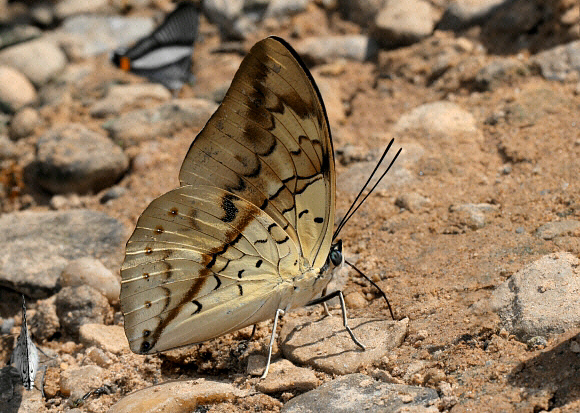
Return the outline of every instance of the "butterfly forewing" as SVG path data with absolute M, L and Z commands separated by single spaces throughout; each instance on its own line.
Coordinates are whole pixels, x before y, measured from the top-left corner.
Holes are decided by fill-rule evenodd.
M 128 243 L 122 273 L 121 303 L 125 318 L 125 330 L 133 351 L 143 353 L 156 352 L 192 343 L 198 343 L 273 317 L 277 310 L 303 304 L 323 289 L 316 277 L 329 252 L 334 222 L 335 179 L 332 146 L 325 110 L 319 93 L 308 71 L 291 48 L 282 39 L 268 38 L 256 44 L 242 63 L 222 104 L 193 142 L 180 171 L 181 187 L 155 199 L 142 214 Z

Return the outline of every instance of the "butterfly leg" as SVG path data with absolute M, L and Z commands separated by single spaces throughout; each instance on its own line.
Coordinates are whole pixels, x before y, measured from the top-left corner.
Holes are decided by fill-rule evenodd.
M 339 290 L 309 302 L 305 305 L 307 306 L 324 303 L 329 300 L 338 296 L 340 301 L 342 312 L 343 320 L 343 324 L 345 328 L 351 337 L 354 343 L 358 346 L 363 350 L 366 349 L 364 345 L 358 341 L 354 334 L 348 325 L 348 322 L 346 314 L 346 308 L 342 291 Z
M 261 377 L 261 379 L 267 378 L 266 377 L 268 373 L 271 360 L 272 350 L 273 345 L 275 338 L 277 325 L 279 317 L 279 316 L 284 315 L 284 310 L 280 309 L 277 309 L 274 321 L 272 333 L 269 345 L 269 349 L 268 353 L 267 362 L 265 369 Z
M 42 375 L 40 383 L 40 389 L 42 398 L 45 399 L 44 385 L 45 383 L 45 376 L 47 371 L 47 367 L 46 365 L 41 367 L 42 371 Z
M 326 300 L 322 304 L 324 308 L 324 310 L 325 316 L 329 317 L 333 316 L 332 315 L 329 311 Z M 322 296 L 324 296 L 327 294 L 327 290 L 326 287 L 325 287 L 322 292 Z

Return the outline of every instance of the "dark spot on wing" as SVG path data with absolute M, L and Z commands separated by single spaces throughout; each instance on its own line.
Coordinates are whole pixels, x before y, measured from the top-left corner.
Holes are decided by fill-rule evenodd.
M 242 276 L 242 275 L 245 270 L 243 269 L 239 271 L 238 274 L 238 278 L 240 278 L 241 280 Z
M 262 266 L 263 260 L 262 261 L 261 259 L 257 261 L 256 264 L 256 268 L 260 268 L 261 264 Z
M 191 314 L 194 315 L 200 312 L 202 308 L 202 304 L 197 301 L 198 300 L 193 300 L 192 303 L 193 304 L 197 306 L 197 309 Z
M 239 283 L 238 286 L 240 296 L 244 295 L 243 294 L 243 290 L 241 285 Z
M 324 222 L 324 218 L 320 217 L 316 217 L 315 219 L 314 217 L 314 222 L 318 223 L 322 223 Z
M 222 198 L 222 204 L 221 206 L 225 213 L 225 216 L 220 219 L 224 222 L 230 222 L 234 221 L 239 211 L 231 199 L 235 199 L 232 195 L 227 195 Z
M 214 290 L 216 290 L 220 287 L 222 283 L 220 279 L 217 275 L 214 274 L 214 277 L 217 283 L 217 284 L 214 288 Z
M 309 210 L 308 209 L 304 209 L 306 210 L 301 211 L 298 216 L 300 218 L 305 214 L 309 212 Z

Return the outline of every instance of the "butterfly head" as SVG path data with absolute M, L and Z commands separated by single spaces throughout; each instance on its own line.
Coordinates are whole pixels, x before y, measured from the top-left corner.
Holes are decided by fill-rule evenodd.
M 342 250 L 342 241 L 338 239 L 338 241 L 331 245 L 330 251 L 328 255 L 327 260 L 325 264 L 325 270 L 327 271 L 334 272 L 334 270 L 340 268 L 344 263 L 344 256 Z

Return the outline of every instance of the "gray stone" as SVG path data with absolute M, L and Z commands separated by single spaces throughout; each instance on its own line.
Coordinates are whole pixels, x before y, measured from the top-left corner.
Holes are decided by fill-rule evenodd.
M 114 354 L 118 354 L 130 351 L 129 346 L 124 330 L 123 326 L 96 324 L 91 323 L 87 324 L 81 325 L 79 329 L 79 337 L 81 342 L 87 346 L 95 346 L 100 349 Z
M 374 59 L 378 51 L 378 46 L 374 40 L 364 35 L 343 35 L 341 36 L 324 36 L 310 37 L 295 43 L 294 47 L 303 59 L 310 64 L 315 64 L 328 63 L 334 60 L 342 58 L 361 62 Z
M 83 14 L 93 14 L 105 11 L 108 7 L 108 0 L 93 0 L 89 1 L 79 0 L 59 0 L 54 7 L 54 15 L 60 20 L 76 15 Z
M 499 314 L 502 325 L 506 330 L 524 342 L 535 336 L 551 336 L 562 333 L 580 324 L 580 300 L 578 300 L 578 291 L 580 291 L 580 260 L 572 254 L 560 252 L 547 255 L 527 265 L 494 290 L 489 304 L 493 310 Z
M 580 72 L 580 39 L 567 44 L 557 46 L 551 49 L 546 50 L 537 54 L 531 58 L 531 62 L 539 66 L 542 76 L 549 80 L 565 81 L 574 72 Z
M 38 300 L 36 303 L 36 311 L 30 320 L 30 330 L 33 336 L 38 340 L 42 341 L 51 339 L 56 334 L 60 331 L 60 322 L 56 310 L 55 301 L 57 296 L 53 296 L 44 300 Z
M 484 227 L 486 223 L 485 215 L 499 210 L 499 206 L 486 203 L 472 204 L 474 203 L 467 203 L 465 204 L 451 205 L 449 209 L 452 213 L 464 214 L 464 218 L 460 220 L 462 225 L 464 225 L 474 230 L 479 229 Z
M 326 383 L 314 390 L 296 397 L 291 400 L 283 406 L 282 413 L 330 412 L 335 413 L 360 412 L 380 412 L 427 411 L 437 412 L 437 408 L 426 409 L 438 400 L 437 390 L 421 387 L 379 382 L 364 374 L 350 374 Z
M 507 82 L 514 81 L 529 74 L 529 70 L 523 62 L 514 58 L 505 58 L 501 59 L 497 59 L 480 69 L 476 75 L 475 81 L 478 88 L 483 91 L 487 91 L 494 90 L 501 85 Z
M 311 0 L 270 0 L 264 16 L 264 18 L 278 18 L 286 16 L 289 16 L 303 12 L 307 10 L 307 7 Z
M 412 213 L 420 211 L 424 207 L 430 204 L 430 200 L 428 198 L 424 197 L 419 194 L 414 192 L 405 193 L 397 197 L 395 201 L 395 205 L 399 207 L 407 210 Z
M 79 337 L 81 326 L 85 324 L 104 324 L 111 311 L 111 309 L 106 298 L 92 287 L 86 286 L 79 286 L 77 287 L 64 287 L 56 296 L 56 310 L 61 326 L 66 333 L 74 337 Z
M 44 298 L 56 292 L 58 279 L 63 269 L 71 260 L 89 255 L 97 257 L 109 268 L 116 268 L 122 260 L 121 244 L 124 240 L 123 227 L 121 223 L 103 213 L 86 210 L 76 210 L 63 212 L 38 212 L 26 211 L 0 215 L 0 232 L 3 236 L 0 240 L 0 247 L 3 252 L 0 262 L 0 285 L 35 298 Z
M 302 392 L 314 389 L 318 386 L 319 380 L 311 369 L 298 367 L 294 365 L 289 361 L 285 359 L 281 359 L 271 364 L 267 377 L 256 384 L 256 390 L 268 394 L 286 392 L 284 391 Z M 248 364 L 248 368 L 252 363 L 255 367 L 251 374 L 261 375 L 266 365 L 266 357 L 262 356 L 252 356 L 258 358 L 258 362 L 251 363 L 251 355 Z
M 105 191 L 105 192 L 99 200 L 101 204 L 105 204 L 110 201 L 121 197 L 126 194 L 127 190 L 125 187 L 119 186 L 118 185 L 112 187 Z
M 37 110 L 29 107 L 24 107 L 15 114 L 10 124 L 10 137 L 15 140 L 26 137 L 32 134 L 35 128 L 40 124 L 41 120 Z
M 511 0 L 472 0 L 468 1 L 454 1 L 449 4 L 438 24 L 438 28 L 442 30 L 460 30 L 484 21 L 500 7 Z
M 212 380 L 201 379 L 192 380 L 184 380 L 167 382 L 136 391 L 126 396 L 111 407 L 110 412 L 118 413 L 149 412 L 183 412 L 186 405 L 187 411 L 194 411 L 198 405 L 215 404 L 228 401 L 232 401 L 236 398 L 246 396 L 248 392 L 238 389 L 231 384 Z
M 244 0 L 234 0 L 230 1 L 222 0 L 207 0 L 203 2 L 203 10 L 209 21 L 219 27 L 221 33 L 227 38 L 243 38 L 244 34 L 236 26 L 237 20 L 241 18 L 243 14 Z
M 384 356 L 391 350 L 401 345 L 407 333 L 409 319 L 399 321 L 383 320 L 364 318 L 352 318 L 348 320 L 349 325 L 357 338 L 366 348 L 365 352 L 355 344 L 344 327 L 340 316 L 333 316 L 317 321 L 292 320 L 285 324 L 280 333 L 282 351 L 285 357 L 297 364 L 305 364 L 331 374 L 347 374 L 355 372 L 363 366 L 370 365 Z
M 69 262 L 63 270 L 59 280 L 61 286 L 76 286 L 87 285 L 92 287 L 99 291 L 112 304 L 118 302 L 120 291 L 120 282 L 116 276 L 97 259 L 90 257 L 84 257 Z
M 60 377 L 60 391 L 65 396 L 70 396 L 74 391 L 78 391 L 84 394 L 93 389 L 102 386 L 105 370 L 98 366 L 92 365 L 87 365 L 77 368 L 71 368 L 62 371 Z
M 66 19 L 56 34 L 67 47 L 69 54 L 80 59 L 90 57 L 101 53 L 108 52 L 122 46 L 126 46 L 151 33 L 155 27 L 152 18 L 132 17 L 102 16 L 81 15 L 72 17 Z
M 114 139 L 118 139 L 129 145 L 141 141 L 169 135 L 185 127 L 191 128 L 197 126 L 202 127 L 217 108 L 216 104 L 207 100 L 197 99 L 177 99 L 154 108 L 137 110 L 129 112 L 122 116 L 106 123 L 103 127 L 108 130 Z
M 337 7 L 345 18 L 354 22 L 363 27 L 367 27 L 373 23 L 375 18 L 388 0 L 337 0 Z
M 104 98 L 94 103 L 90 109 L 91 116 L 102 118 L 111 115 L 118 115 L 122 109 L 128 106 L 150 106 L 152 102 L 161 102 L 171 100 L 171 92 L 163 86 L 159 84 L 147 83 L 142 84 L 126 85 L 115 85 L 110 88 Z
M 537 228 L 536 232 L 536 236 L 543 239 L 547 240 L 551 240 L 557 237 L 568 235 L 572 234 L 580 228 L 580 221 L 572 220 L 564 220 L 566 221 L 553 222 L 547 223 Z
M 26 105 L 33 103 L 37 97 L 35 89 L 29 80 L 24 75 L 14 68 L 7 66 L 0 66 L 0 110 L 5 112 L 14 113 Z
M 392 48 L 411 44 L 431 35 L 435 26 L 436 13 L 434 9 L 427 1 L 421 0 L 409 0 L 403 1 L 393 0 L 389 0 L 376 17 L 372 33 L 374 37 L 382 47 Z
M 36 165 L 38 182 L 45 189 L 53 194 L 74 192 L 78 193 L 97 192 L 115 183 L 125 172 L 129 166 L 129 160 L 121 148 L 105 136 L 90 130 L 80 124 L 70 124 L 65 126 L 56 127 L 49 131 L 38 140 L 36 145 L 37 151 Z
M 21 72 L 34 84 L 38 87 L 43 85 L 54 78 L 63 71 L 67 63 L 66 57 L 63 51 L 52 41 L 42 38 L 12 46 L 0 51 L 0 64 L 10 66 Z

